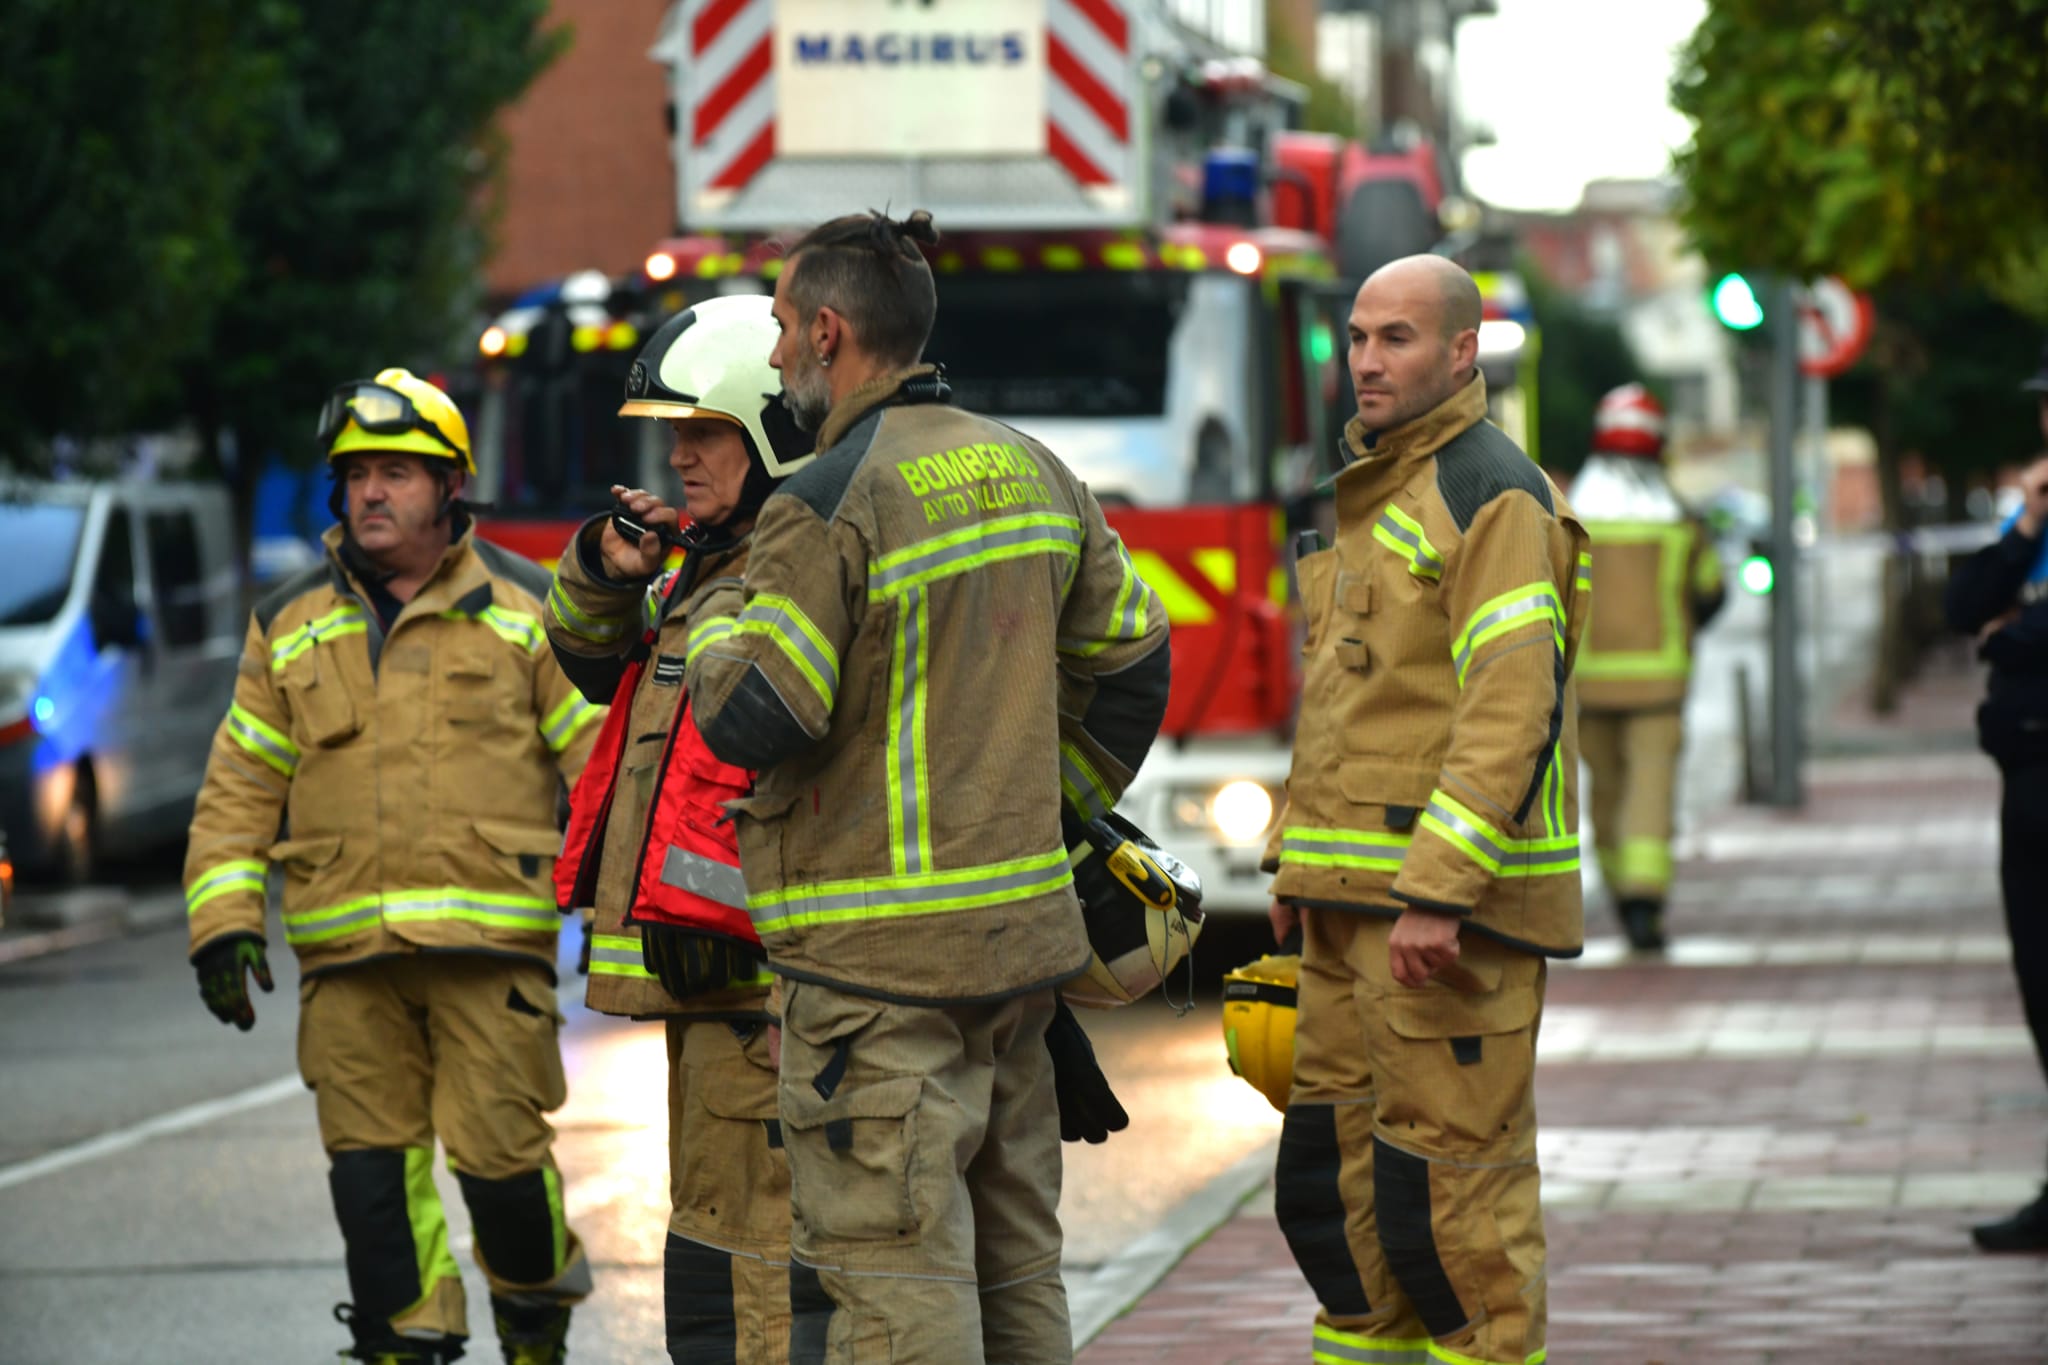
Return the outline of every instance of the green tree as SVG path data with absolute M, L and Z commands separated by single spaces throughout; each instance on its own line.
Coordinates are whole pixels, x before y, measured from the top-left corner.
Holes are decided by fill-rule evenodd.
M 1518 269 L 1526 285 L 1540 344 L 1537 366 L 1539 447 L 1545 466 L 1555 471 L 1576 471 L 1591 446 L 1594 411 L 1601 397 L 1614 387 L 1645 378 L 1625 337 L 1613 321 L 1591 313 L 1545 278 L 1534 265 L 1525 261 Z
M 275 6 L 245 0 L 12 0 L 0 29 L 0 144 L 9 148 L 9 167 L 0 198 L 0 289 L 0 465 L 41 466 L 49 438 L 59 433 L 89 436 L 124 430 L 138 413 L 173 396 L 181 364 L 204 351 L 215 310 L 241 278 L 243 254 L 234 234 L 233 211 L 264 140 L 259 108 L 276 92 L 282 71 L 256 37 L 280 18 Z
M 309 435 L 315 411 L 332 385 L 394 363 L 424 367 L 461 350 L 457 332 L 477 293 L 495 205 L 491 192 L 502 152 L 493 121 L 569 42 L 566 29 L 542 30 L 547 0 L 495 0 L 490 4 L 419 4 L 388 0 L 337 1 L 304 8 L 294 23 L 277 27 L 274 40 L 287 76 L 263 107 L 269 142 L 235 214 L 235 233 L 248 260 L 248 280 L 221 307 L 206 352 L 186 367 L 183 404 L 210 436 L 231 429 L 238 439 L 237 484 L 245 488 L 263 454 L 276 450 L 297 464 L 316 458 Z

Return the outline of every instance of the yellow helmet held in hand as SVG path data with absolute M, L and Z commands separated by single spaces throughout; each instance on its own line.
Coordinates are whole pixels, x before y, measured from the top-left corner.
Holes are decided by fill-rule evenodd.
M 1154 990 L 1188 957 L 1202 925 L 1200 877 L 1113 810 L 1105 816 L 1084 821 L 1072 820 L 1068 824 L 1069 860 L 1093 955 L 1084 974 L 1061 987 L 1062 998 L 1074 1006 L 1105 1008 L 1131 1003 Z
M 378 372 L 374 379 L 351 381 L 337 387 L 323 406 L 316 433 L 329 463 L 358 452 L 401 452 L 454 462 L 470 477 L 476 474 L 466 422 L 453 400 L 438 387 L 402 368 L 392 367 Z
M 1285 1113 L 1291 1086 L 1297 1007 L 1297 983 L 1301 959 L 1299 954 L 1267 955 L 1224 976 L 1222 1022 L 1230 1069 L 1264 1095 L 1277 1111 Z

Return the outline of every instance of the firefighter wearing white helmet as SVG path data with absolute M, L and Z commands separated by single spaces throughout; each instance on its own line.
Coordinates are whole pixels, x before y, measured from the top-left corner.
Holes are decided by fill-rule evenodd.
M 714 758 L 696 731 L 682 672 L 706 584 L 744 571 L 754 515 L 780 480 L 810 461 L 810 445 L 779 401 L 779 381 L 767 362 L 777 334 L 765 297 L 729 297 L 702 302 L 658 328 L 630 371 L 621 415 L 666 420 L 676 436 L 668 462 L 681 484 L 676 505 L 657 492 L 619 488 L 617 514 L 591 518 L 564 551 L 545 611 L 548 636 L 565 670 L 593 702 L 611 702 L 610 718 L 573 798 L 569 836 L 556 872 L 558 905 L 593 909 L 586 1002 L 597 1011 L 667 1023 L 671 1209 L 664 1257 L 667 1347 L 675 1360 L 785 1361 L 789 1335 L 790 1182 L 779 1139 L 769 976 L 743 900 L 734 834 L 720 807 L 747 794 L 752 774 Z M 663 572 L 671 548 L 682 551 L 679 566 Z
M 1706 529 L 1673 492 L 1664 468 L 1665 412 L 1655 396 L 1634 382 L 1607 393 L 1596 409 L 1592 449 L 1569 491 L 1592 539 L 1593 612 L 1578 659 L 1581 749 L 1592 781 L 1591 811 L 1599 865 L 1632 948 L 1650 953 L 1665 948 L 1663 913 L 1673 871 L 1671 844 L 1678 762 L 1683 743 L 1682 715 L 1696 632 L 1714 616 L 1725 600 L 1721 563 Z
M 205 1005 L 226 1024 L 255 1025 L 246 976 L 271 989 L 265 937 L 268 872 L 278 870 L 284 936 L 300 962 L 297 1056 L 330 1161 L 328 1179 L 346 1250 L 351 1302 L 336 1310 L 354 1338 L 348 1358 L 385 1365 L 442 1365 L 465 1354 L 467 1298 L 432 1173 L 439 1144 L 467 1205 L 504 1360 L 527 1365 L 562 1361 L 572 1306 L 592 1290 L 590 1263 L 565 1217 L 547 1113 L 565 1101 L 554 968 L 558 928 L 549 876 L 561 839 L 556 817 L 562 783 L 576 780 L 598 731 L 601 708 L 585 701 L 544 646 L 539 616 L 550 579 L 540 567 L 476 538 L 460 496 L 474 463 L 458 407 L 434 385 L 397 367 L 335 388 L 315 429 L 335 479 L 337 517 L 323 562 L 278 586 L 254 605 L 232 702 L 215 738 L 189 836 L 185 880 L 193 960 Z

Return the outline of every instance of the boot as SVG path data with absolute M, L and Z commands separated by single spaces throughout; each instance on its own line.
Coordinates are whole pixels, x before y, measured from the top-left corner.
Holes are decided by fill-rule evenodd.
M 464 1337 L 409 1338 L 399 1336 L 385 1323 L 370 1324 L 359 1320 L 356 1308 L 345 1302 L 334 1307 L 334 1318 L 350 1328 L 355 1344 L 352 1349 L 339 1353 L 338 1359 L 381 1365 L 450 1365 L 464 1355 Z
M 506 1365 L 561 1365 L 566 1359 L 566 1341 L 571 1315 L 569 1306 L 557 1304 L 530 1305 L 494 1296 L 492 1302 L 496 1329 Z
M 2006 1219 L 1972 1227 L 1972 1239 L 1980 1250 L 1997 1253 L 2048 1251 L 2048 1187 L 2044 1187 L 2041 1195 Z
M 1639 952 L 1653 953 L 1663 951 L 1668 944 L 1662 925 L 1663 906 L 1661 901 L 1649 898 L 1623 898 L 1619 904 L 1619 912 L 1625 934 L 1632 948 Z

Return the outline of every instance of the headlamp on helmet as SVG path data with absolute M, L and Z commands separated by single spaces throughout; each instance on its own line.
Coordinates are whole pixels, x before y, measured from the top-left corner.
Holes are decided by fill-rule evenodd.
M 769 361 L 779 336 L 767 296 L 739 295 L 704 300 L 670 319 L 653 334 L 628 373 L 621 416 L 716 419 L 738 424 L 746 435 L 753 456 L 771 479 L 784 479 L 815 457 L 812 440 L 798 428 L 781 401 L 781 379 Z

